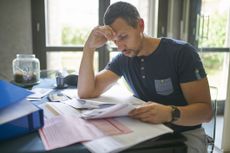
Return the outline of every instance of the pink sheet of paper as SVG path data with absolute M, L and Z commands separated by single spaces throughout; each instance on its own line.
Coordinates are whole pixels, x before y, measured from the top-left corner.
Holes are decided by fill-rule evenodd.
M 124 134 L 132 132 L 132 131 L 125 126 L 121 123 L 115 119 L 109 118 L 105 119 L 103 119 L 89 120 L 87 121 L 91 123 L 99 129 L 100 129 L 100 130 L 103 134 L 108 136 L 111 135 L 115 135 Z
M 39 133 L 46 150 L 49 150 L 74 144 L 74 143 L 83 142 L 96 139 L 102 137 L 111 135 L 126 134 L 131 132 L 133 132 L 115 119 L 105 119 L 89 120 L 85 120 L 77 116 L 56 116 L 56 117 L 46 120 L 45 121 L 45 126 L 39 130 Z

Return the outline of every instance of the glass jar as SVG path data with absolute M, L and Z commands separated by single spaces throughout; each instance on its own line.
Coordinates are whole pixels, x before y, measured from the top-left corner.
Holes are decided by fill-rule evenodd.
M 14 78 L 14 82 L 20 85 L 26 86 L 31 85 L 37 84 L 39 82 L 40 78 L 40 63 L 38 59 L 37 58 L 36 59 L 34 54 L 17 54 L 15 59 L 13 60 L 12 65 Z

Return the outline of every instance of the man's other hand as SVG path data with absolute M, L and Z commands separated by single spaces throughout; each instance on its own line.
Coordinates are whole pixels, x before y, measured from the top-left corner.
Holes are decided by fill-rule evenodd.
M 138 119 L 144 122 L 153 123 L 155 124 L 160 123 L 170 122 L 172 117 L 171 115 L 171 111 L 172 111 L 171 107 L 169 106 L 164 105 L 153 102 L 149 102 L 133 110 L 129 113 L 129 116 L 133 118 Z

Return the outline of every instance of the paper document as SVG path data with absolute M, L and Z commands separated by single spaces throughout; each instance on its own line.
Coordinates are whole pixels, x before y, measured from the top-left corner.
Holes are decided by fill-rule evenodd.
M 31 91 L 34 93 L 30 95 L 26 98 L 29 100 L 39 100 L 43 97 L 50 93 L 53 89 L 43 88 L 35 88 L 31 90 Z
M 119 121 L 126 126 L 130 128 L 133 132 L 125 135 L 119 135 L 103 137 L 98 139 L 87 142 L 84 142 L 85 147 L 93 153 L 116 153 L 124 150 L 137 144 L 153 138 L 155 138 L 161 135 L 168 133 L 172 133 L 174 131 L 162 124 L 150 124 L 126 117 L 121 117 L 123 118 L 117 118 L 118 122 Z
M 81 117 L 87 119 L 104 118 L 114 117 L 123 116 L 127 116 L 130 111 L 136 108 L 135 107 L 135 106 L 131 104 L 127 103 L 120 103 L 122 104 L 118 104 L 105 108 L 98 109 L 83 111 L 83 114 L 82 112 Z
M 119 121 L 111 119 L 107 120 L 98 120 L 88 121 L 84 120 L 77 116 L 73 115 L 71 116 L 60 116 L 54 117 L 45 121 L 45 125 L 41 130 L 40 128 L 39 133 L 42 139 L 42 141 L 47 151 L 48 150 L 49 150 L 61 147 L 67 146 L 74 143 L 87 141 L 110 135 L 126 134 L 132 132 L 132 131 L 119 122 Z

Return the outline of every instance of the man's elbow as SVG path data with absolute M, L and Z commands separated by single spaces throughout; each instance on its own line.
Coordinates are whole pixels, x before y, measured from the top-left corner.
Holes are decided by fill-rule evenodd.
M 94 94 L 92 93 L 94 92 L 86 92 L 79 90 L 78 91 L 78 97 L 81 99 L 93 98 L 98 97 Z
M 79 90 L 78 91 L 78 96 L 81 100 L 82 99 L 90 98 L 90 96 L 87 92 L 83 92 Z

